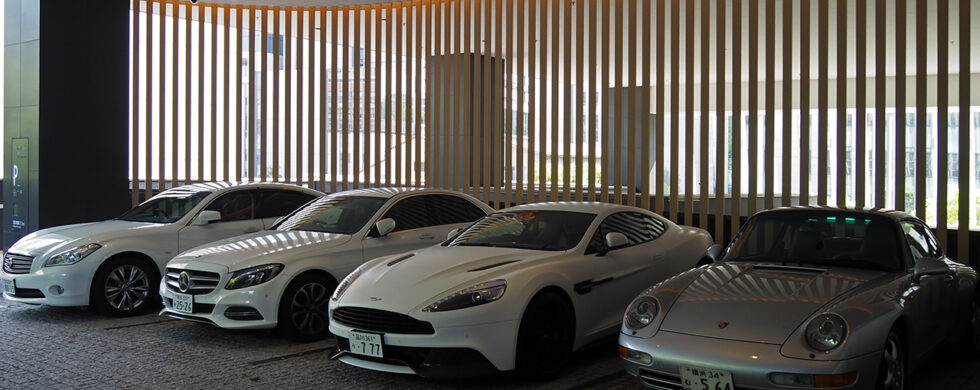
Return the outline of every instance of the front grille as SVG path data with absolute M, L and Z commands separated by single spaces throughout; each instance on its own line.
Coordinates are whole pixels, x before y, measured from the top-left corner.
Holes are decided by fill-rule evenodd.
M 28 299 L 31 298 L 45 298 L 44 294 L 40 290 L 36 289 L 16 288 L 15 291 L 15 297 Z
M 8 273 L 13 274 L 26 274 L 30 272 L 31 267 L 34 257 L 30 256 L 15 254 L 9 252 L 4 254 L 3 259 L 3 270 Z
M 662 374 L 651 371 L 641 369 L 639 372 L 639 376 L 646 386 L 656 389 L 669 390 L 675 390 L 683 389 L 679 376 L 667 375 Z
M 430 323 L 418 320 L 403 314 L 367 308 L 353 307 L 341 307 L 333 311 L 333 320 L 356 329 L 381 332 L 385 333 L 408 334 L 435 334 L 434 329 Z
M 199 271 L 168 268 L 166 276 L 168 289 L 177 292 L 186 293 L 192 295 L 205 295 L 210 293 L 215 290 L 220 282 L 220 276 L 218 273 Z M 182 291 L 181 286 L 179 281 L 181 273 L 187 273 L 189 277 L 187 283 L 186 291 Z

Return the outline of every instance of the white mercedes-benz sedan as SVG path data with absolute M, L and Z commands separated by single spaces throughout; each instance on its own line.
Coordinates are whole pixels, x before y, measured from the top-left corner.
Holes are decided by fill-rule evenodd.
M 165 306 L 160 315 L 205 323 L 229 329 L 251 329 L 276 328 L 284 336 L 305 342 L 329 336 L 327 309 L 329 298 L 340 280 L 368 259 L 422 248 L 440 243 L 451 230 L 467 226 L 494 210 L 470 195 L 445 190 L 392 188 L 388 189 L 365 189 L 340 192 L 319 198 L 288 216 L 272 230 L 228 239 L 193 249 L 177 256 L 166 266 L 166 277 L 158 287 Z
M 45 304 L 53 306 L 91 306 L 108 315 L 125 316 L 138 314 L 160 301 L 155 291 L 165 264 L 179 252 L 202 244 L 268 228 L 275 220 L 323 194 L 317 191 L 287 184 L 259 183 L 244 184 L 228 183 L 198 183 L 166 190 L 114 219 L 99 222 L 69 225 L 40 230 L 21 238 L 4 253 L 0 284 L 5 299 L 31 304 Z
M 433 377 L 475 376 L 514 370 L 532 378 L 547 379 L 559 373 L 573 351 L 618 331 L 624 309 L 635 295 L 651 284 L 709 261 L 704 254 L 713 241 L 707 232 L 700 229 L 679 226 L 651 212 L 633 207 L 600 203 L 562 202 L 523 205 L 497 211 L 458 233 L 440 245 L 369 261 L 347 276 L 336 289 L 330 303 L 330 331 L 337 336 L 337 351 L 332 357 L 346 363 L 368 369 Z

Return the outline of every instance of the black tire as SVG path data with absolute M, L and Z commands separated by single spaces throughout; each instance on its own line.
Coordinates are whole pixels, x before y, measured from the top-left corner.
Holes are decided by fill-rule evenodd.
M 573 308 L 561 294 L 551 291 L 545 291 L 534 297 L 528 305 L 521 320 L 517 341 L 516 366 L 517 373 L 525 378 L 537 381 L 545 381 L 554 378 L 564 367 L 571 355 L 575 329 Z
M 279 304 L 277 331 L 284 337 L 298 341 L 305 342 L 323 339 L 329 336 L 329 315 L 328 310 L 329 300 L 338 284 L 330 278 L 313 274 L 305 274 L 293 280 L 285 290 Z
M 90 306 L 100 313 L 117 317 L 125 317 L 139 315 L 157 306 L 160 302 L 157 289 L 159 282 L 156 270 L 149 267 L 145 261 L 131 257 L 116 257 L 107 261 L 99 268 L 94 277 L 90 291 Z
M 879 366 L 879 372 L 876 384 L 876 389 L 881 390 L 904 390 L 906 382 L 906 372 L 907 368 L 905 358 L 904 345 L 900 336 L 894 331 L 890 331 L 886 340 Z

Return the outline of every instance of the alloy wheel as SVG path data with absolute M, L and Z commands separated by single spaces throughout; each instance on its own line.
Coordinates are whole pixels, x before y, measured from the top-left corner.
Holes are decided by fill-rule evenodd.
M 896 337 L 890 335 L 886 342 L 885 348 L 883 352 L 882 361 L 885 369 L 882 386 L 884 389 L 895 390 L 902 390 L 904 387 L 904 357 L 902 354 L 901 346 Z
M 146 300 L 149 293 L 149 279 L 146 273 L 138 266 L 126 264 L 118 267 L 111 271 L 106 279 L 104 289 L 104 295 L 108 303 L 114 308 L 121 311 L 128 311 L 133 310 L 141 306 Z
M 297 330 L 305 334 L 316 334 L 323 331 L 328 325 L 328 314 L 327 309 L 329 292 L 325 285 L 314 282 L 305 284 L 299 288 L 293 298 L 291 305 L 291 316 Z

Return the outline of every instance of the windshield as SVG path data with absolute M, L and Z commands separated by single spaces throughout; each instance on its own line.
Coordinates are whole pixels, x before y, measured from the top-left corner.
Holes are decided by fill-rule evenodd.
M 500 247 L 557 251 L 567 250 L 574 247 L 579 243 L 596 215 L 592 214 L 573 212 L 529 210 L 527 211 L 503 212 L 495 213 L 477 222 L 449 242 L 447 246 L 477 246 Z
M 361 229 L 387 200 L 386 198 L 372 197 L 326 196 L 313 201 L 291 215 L 275 228 L 279 231 L 285 231 L 298 230 L 345 234 L 351 234 Z
M 901 269 L 902 263 L 898 249 L 900 241 L 895 224 L 887 218 L 874 215 L 840 211 L 794 211 L 766 213 L 756 216 L 736 239 L 726 261 L 749 261 L 778 262 L 822 266 L 839 266 L 894 271 Z
M 165 192 L 150 199 L 123 214 L 117 219 L 128 221 L 158 223 L 171 223 L 180 219 L 184 216 L 207 196 L 212 192 L 197 192 L 193 193 L 181 192 L 169 194 Z

